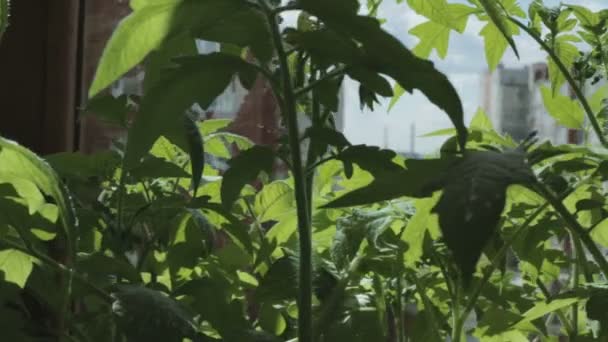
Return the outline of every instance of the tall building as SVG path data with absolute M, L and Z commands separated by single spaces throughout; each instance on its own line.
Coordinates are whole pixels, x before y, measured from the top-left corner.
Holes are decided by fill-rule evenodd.
M 545 108 L 541 94 L 541 86 L 551 87 L 547 65 L 543 63 L 537 63 L 521 68 L 506 68 L 500 65 L 495 72 L 484 74 L 482 80 L 482 106 L 499 132 L 508 134 L 517 141 L 526 138 L 531 132 L 536 131 L 541 139 L 547 139 L 556 144 L 577 143 L 581 142 L 581 135 L 579 131 L 566 128 L 561 126 L 550 116 Z M 569 88 L 565 87 L 560 91 L 567 92 Z

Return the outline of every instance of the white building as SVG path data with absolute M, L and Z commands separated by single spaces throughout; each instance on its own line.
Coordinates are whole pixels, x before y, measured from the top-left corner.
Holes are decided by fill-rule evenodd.
M 482 105 L 499 132 L 508 134 L 516 140 L 525 139 L 532 131 L 537 131 L 539 138 L 549 140 L 555 144 L 577 143 L 581 142 L 581 133 L 558 125 L 555 119 L 549 115 L 544 106 L 541 91 L 541 86 L 551 87 L 547 65 L 542 62 L 517 69 L 499 66 L 495 72 L 484 74 L 482 80 Z M 568 86 L 563 87 L 562 92 L 568 91 Z

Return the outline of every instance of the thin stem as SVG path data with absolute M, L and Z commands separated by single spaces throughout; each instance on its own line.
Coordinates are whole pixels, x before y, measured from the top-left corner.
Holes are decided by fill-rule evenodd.
M 397 324 L 398 342 L 405 342 L 404 320 L 403 291 L 403 281 L 401 272 L 399 272 L 397 280 L 397 288 L 396 290 L 397 294 L 396 298 L 397 314 Z
M 422 300 L 424 305 L 427 318 L 430 323 L 431 329 L 435 335 L 435 341 L 441 341 L 443 340 L 440 334 L 441 329 L 435 314 L 434 308 L 432 302 L 429 297 L 428 297 L 424 288 L 415 274 L 407 275 L 407 279 L 411 282 L 415 284 L 415 288 Z
M 126 181 L 126 176 L 127 172 L 125 168 L 125 160 L 123 155 L 121 170 L 121 174 L 119 180 L 118 188 L 117 193 L 118 191 L 117 208 L 117 220 L 118 232 L 122 233 L 124 228 L 123 223 L 123 212 L 124 200 Z
M 331 156 L 321 159 L 312 164 L 313 165 L 308 166 L 306 171 L 307 173 L 311 173 L 315 171 L 314 170 L 323 164 L 329 161 L 336 159 L 336 157 L 335 155 L 331 155 Z
M 572 268 L 572 289 L 576 291 L 579 287 L 580 283 L 579 279 L 580 277 L 580 266 L 581 254 L 584 253 L 583 249 L 578 247 L 575 242 L 578 238 L 571 233 L 571 247 L 574 254 L 574 262 Z M 573 328 L 570 334 L 571 341 L 576 341 L 578 334 L 578 326 L 579 314 L 578 316 L 579 306 L 577 301 L 572 306 L 572 324 Z
M 452 331 L 452 342 L 461 342 L 462 340 L 464 322 L 468 316 L 468 314 L 461 314 L 460 309 L 461 288 L 460 281 L 457 281 L 455 284 L 454 293 L 452 303 L 452 314 L 453 318 Z
M 319 84 L 331 79 L 342 76 L 347 72 L 348 68 L 346 67 L 337 67 L 334 69 L 325 75 L 325 76 L 307 84 L 307 85 L 295 91 L 295 96 L 300 97 L 306 94 L 319 85 Z
M 606 278 L 608 278 L 608 263 L 602 253 L 586 231 L 564 205 L 561 199 L 556 196 L 542 183 L 537 183 L 536 187 L 538 191 L 551 205 L 562 218 L 567 226 L 581 241 L 585 247 L 590 253 Z
M 307 190 L 306 180 L 299 141 L 299 130 L 297 118 L 296 99 L 289 70 L 288 58 L 282 40 L 279 23 L 277 21 L 276 15 L 264 0 L 257 0 L 263 8 L 268 18 L 272 32 L 273 41 L 278 57 L 282 79 L 283 108 L 288 128 L 288 137 L 292 161 L 292 169 L 294 180 L 298 222 L 298 231 L 300 252 L 299 259 L 299 284 L 298 307 L 298 342 L 311 342 L 313 334 L 312 319 L 312 238 L 308 202 L 306 194 Z
M 559 309 L 555 311 L 555 313 L 559 318 L 563 325 L 569 335 L 571 334 L 573 330 L 571 322 L 568 320 L 562 309 Z M 536 284 L 545 298 L 546 303 L 550 303 L 552 301 L 550 292 L 542 281 L 538 278 L 536 280 Z
M 469 297 L 462 315 L 466 318 L 473 309 L 478 298 L 484 287 L 499 264 L 500 260 L 518 237 L 549 205 L 549 203 L 545 203 L 538 208 L 518 227 L 509 240 L 505 242 L 495 255 L 490 264 L 484 273 L 483 278 L 478 283 Z
M 604 147 L 608 147 L 608 143 L 589 103 L 568 69 L 560 59 L 552 48 L 545 42 L 533 31 L 524 24 L 513 17 L 509 17 L 509 20 L 526 32 L 530 36 L 546 51 L 564 76 L 584 109 L 589 120 L 600 142 Z

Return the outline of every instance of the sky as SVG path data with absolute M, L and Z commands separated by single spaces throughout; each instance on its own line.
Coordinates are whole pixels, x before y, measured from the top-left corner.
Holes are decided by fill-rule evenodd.
M 384 100 L 373 112 L 360 110 L 358 95 L 358 83 L 348 82 L 345 91 L 345 122 L 344 133 L 353 144 L 367 144 L 385 147 L 402 152 L 411 152 L 412 125 L 415 125 L 414 151 L 425 155 L 437 150 L 446 137 L 421 137 L 425 134 L 440 129 L 451 127 L 451 123 L 445 114 L 428 101 L 421 93 L 405 94 L 390 112 L 387 111 L 389 100 Z M 483 41 L 479 34 L 484 24 L 472 16 L 468 22 L 466 31 L 462 34 L 452 31 L 450 41 L 450 46 L 446 59 L 441 61 L 433 51 L 431 59 L 439 70 L 445 73 L 457 89 L 463 104 L 465 115 L 465 123 L 469 121 L 481 103 L 481 77 L 487 70 Z M 393 0 L 385 0 L 379 9 L 379 17 L 387 20 L 383 28 L 398 38 L 409 48 L 413 48 L 419 39 L 408 33 L 410 29 L 427 20 L 410 9 L 405 2 L 398 4 Z M 521 59 L 517 60 L 512 50 L 508 49 L 502 63 L 507 67 L 519 67 L 546 60 L 545 55 L 531 38 L 521 35 L 515 38 Z M 570 3 L 584 5 L 594 10 L 608 7 L 608 0 L 570 0 Z M 519 3 L 526 12 L 531 0 L 520 0 Z M 558 0 L 545 0 L 545 5 L 552 6 L 559 4 Z M 449 3 L 467 2 L 462 0 L 454 1 Z

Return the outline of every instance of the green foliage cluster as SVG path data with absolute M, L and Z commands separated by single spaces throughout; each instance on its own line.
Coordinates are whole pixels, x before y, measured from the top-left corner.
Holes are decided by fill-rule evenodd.
M 410 32 L 421 40 L 411 51 L 385 31 L 376 16 L 381 0 L 368 0 L 367 12 L 356 0 L 249 1 L 245 0 L 131 0 L 132 13 L 121 23 L 107 45 L 90 92 L 89 111 L 129 132 L 125 141 L 116 141 L 112 150 L 91 155 L 62 153 L 41 158 L 16 143 L 0 138 L 0 310 L 3 339 L 14 341 L 441 341 L 463 341 L 466 335 L 485 341 L 554 341 L 566 335 L 573 341 L 601 341 L 608 338 L 608 263 L 601 248 L 608 248 L 608 231 L 606 123 L 606 86 L 586 98 L 584 87 L 608 76 L 607 11 L 593 12 L 576 4 L 547 9 L 540 0 L 533 2 L 527 13 L 513 0 L 471 0 L 466 4 L 437 0 L 406 0 L 409 7 L 429 19 Z M 495 69 L 509 45 L 517 55 L 516 35 L 529 34 L 549 56 L 551 87 L 541 89 L 549 113 L 563 126 L 595 133 L 602 146 L 578 145 L 555 146 L 531 136 L 521 143 L 497 132 L 481 109 L 467 126 L 456 88 L 427 59 L 433 50 L 445 59 L 451 31 L 464 32 L 471 15 L 486 23 L 482 30 L 489 69 Z M 454 128 L 431 133 L 448 137 L 436 158 L 402 159 L 393 151 L 351 143 L 335 129 L 334 116 L 339 106 L 339 90 L 346 75 L 358 83 L 361 106 L 373 107 L 380 96 L 396 102 L 405 92 L 420 91 L 452 120 Z M 192 105 L 207 108 L 234 79 L 249 89 L 257 78 L 263 78 L 274 91 L 287 130 L 277 147 L 257 145 L 226 130 L 230 120 L 197 120 Z M 112 97 L 103 90 L 139 63 L 145 67 L 144 95 Z M 203 55 L 196 54 L 195 38 L 221 43 L 220 52 Z M 279 19 L 285 11 L 299 11 L 296 27 L 281 28 Z M 273 168 L 282 164 L 291 171 L 285 179 L 273 179 Z M 573 99 L 558 92 L 566 82 L 577 96 Z M 298 125 L 304 115 L 313 123 L 304 132 Z M 0 25 L 7 15 L 0 6 Z

